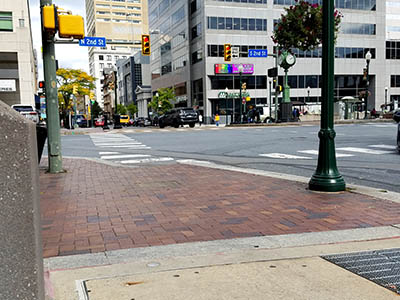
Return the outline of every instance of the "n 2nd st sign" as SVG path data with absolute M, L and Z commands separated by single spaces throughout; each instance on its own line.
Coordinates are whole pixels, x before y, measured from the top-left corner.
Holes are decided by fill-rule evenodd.
M 267 49 L 249 49 L 248 52 L 248 57 L 268 57 L 268 53 Z
M 84 37 L 83 39 L 79 40 L 79 44 L 80 46 L 97 47 L 105 47 L 106 45 L 106 38 L 102 37 Z

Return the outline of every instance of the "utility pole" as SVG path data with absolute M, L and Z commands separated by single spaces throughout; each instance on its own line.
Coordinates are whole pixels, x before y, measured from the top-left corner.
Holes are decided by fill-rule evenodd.
M 63 171 L 62 164 L 60 129 L 59 110 L 58 99 L 58 93 L 56 79 L 56 69 L 55 48 L 53 39 L 53 35 L 49 34 L 43 30 L 43 23 L 42 25 L 42 39 L 43 55 L 44 73 L 46 96 L 47 123 L 48 139 L 48 155 L 49 167 L 48 169 L 49 173 L 59 173 Z M 52 0 L 40 0 L 40 5 L 41 7 L 52 4 Z

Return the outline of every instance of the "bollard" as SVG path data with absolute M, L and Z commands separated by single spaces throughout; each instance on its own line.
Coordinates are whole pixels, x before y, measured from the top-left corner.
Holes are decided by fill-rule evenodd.
M 40 214 L 39 195 L 39 180 L 38 157 L 36 135 L 36 125 L 19 114 L 1 101 L 0 103 L 0 217 L 0 299 L 44 300 L 44 285 Z

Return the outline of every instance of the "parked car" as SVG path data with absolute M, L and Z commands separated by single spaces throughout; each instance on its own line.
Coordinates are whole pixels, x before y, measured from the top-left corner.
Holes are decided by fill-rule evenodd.
M 103 118 L 99 118 L 95 120 L 95 127 L 103 127 L 104 125 L 104 120 Z
M 82 128 L 87 127 L 87 120 L 85 116 L 83 115 L 76 115 L 76 124 L 77 124 L 79 128 L 80 127 Z
M 34 107 L 30 105 L 20 104 L 16 104 L 11 106 L 12 108 L 21 114 L 21 115 L 34 122 L 37 124 L 39 124 L 39 116 L 38 112 L 34 109 Z
M 167 112 L 159 118 L 158 123 L 159 121 L 159 126 L 160 128 L 164 128 L 166 126 L 172 126 L 176 128 L 177 128 L 181 125 L 185 125 L 187 124 L 192 128 L 194 127 L 196 122 L 198 122 L 198 115 L 196 111 L 192 108 L 177 108 L 171 110 Z
M 129 123 L 130 117 L 127 115 L 120 115 L 120 124 L 123 126 L 128 126 L 131 124 Z
M 136 119 L 136 126 L 142 127 L 151 126 L 152 124 L 151 120 L 148 118 L 140 117 Z
M 398 124 L 397 131 L 397 149 L 400 154 L 400 110 L 399 110 L 394 113 L 393 118 Z

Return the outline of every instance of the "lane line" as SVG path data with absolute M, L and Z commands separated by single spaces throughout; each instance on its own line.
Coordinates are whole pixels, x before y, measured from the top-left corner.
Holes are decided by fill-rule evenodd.
M 128 154 L 124 155 L 113 155 L 101 156 L 101 159 L 109 160 L 114 159 L 118 159 L 133 158 L 150 157 L 151 157 L 151 155 L 139 154 Z
M 299 156 L 286 154 L 280 153 L 269 153 L 267 154 L 259 154 L 259 156 L 272 158 L 281 159 L 314 159 L 310 157 Z
M 99 152 L 100 155 L 106 155 L 119 154 L 119 152 Z
M 318 150 L 299 150 L 301 151 L 297 151 L 297 152 L 306 154 L 317 155 L 319 154 Z M 336 153 L 336 156 L 337 158 L 342 157 L 352 157 L 355 155 L 351 154 L 348 154 Z
M 160 158 L 147 158 L 135 160 L 130 160 L 120 161 L 121 164 L 134 164 L 145 163 L 156 162 L 160 162 L 173 161 L 174 159 L 170 157 L 162 157 Z
M 375 150 L 366 148 L 350 147 L 343 147 L 341 148 L 337 148 L 337 150 L 353 152 L 361 153 L 378 155 L 383 154 L 388 154 L 395 153 L 391 151 Z
M 369 145 L 369 147 L 377 148 L 388 149 L 392 150 L 396 150 L 396 146 L 392 145 L 378 144 L 380 145 Z

